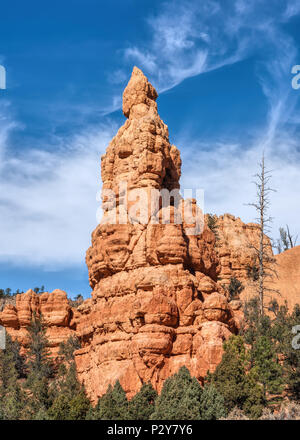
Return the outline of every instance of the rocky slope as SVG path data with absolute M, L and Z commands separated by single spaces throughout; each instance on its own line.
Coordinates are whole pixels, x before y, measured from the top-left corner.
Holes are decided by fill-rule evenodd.
M 280 291 L 281 295 L 282 296 L 278 296 L 278 301 L 281 302 L 287 301 L 290 309 L 294 307 L 295 304 L 300 304 L 300 246 L 297 246 L 276 256 L 276 260 L 277 264 L 276 268 L 278 277 L 274 282 L 275 287 Z

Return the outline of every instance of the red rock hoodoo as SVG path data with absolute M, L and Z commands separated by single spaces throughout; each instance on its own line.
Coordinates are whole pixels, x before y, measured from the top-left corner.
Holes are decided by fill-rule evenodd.
M 223 342 L 238 329 L 242 318 L 241 301 L 229 301 L 227 288 L 231 277 L 235 277 L 246 286 L 240 298 L 245 299 L 255 294 L 255 287 L 249 278 L 248 269 L 254 262 L 253 244 L 256 248 L 259 241 L 259 226 L 253 223 L 246 224 L 228 213 L 217 218 L 217 237 L 207 226 L 195 201 L 186 202 L 178 195 L 181 170 L 180 152 L 169 141 L 168 128 L 157 114 L 156 91 L 141 71 L 135 67 L 123 95 L 123 111 L 127 119 L 109 145 L 102 159 L 102 218 L 92 235 L 92 244 L 85 255 L 93 297 L 86 300 L 77 308 L 71 307 L 65 292 L 58 290 L 37 295 L 32 290 L 16 296 L 15 303 L 7 304 L 0 314 L 0 324 L 5 326 L 9 334 L 20 342 L 24 351 L 29 343 L 27 329 L 34 312 L 42 314 L 48 327 L 47 332 L 52 355 L 56 357 L 60 343 L 76 334 L 83 345 L 75 354 L 78 375 L 93 403 L 106 392 L 108 385 L 119 379 L 128 396 L 132 397 L 140 388 L 142 383 L 150 381 L 157 390 L 161 390 L 164 380 L 185 364 L 201 382 L 208 369 L 212 371 L 221 360 Z M 280 302 L 286 299 L 291 307 L 299 302 L 300 246 L 276 256 L 278 276 L 272 287 L 281 291 Z M 171 193 L 172 197 L 163 197 L 166 190 Z
M 154 213 L 160 221 L 164 216 L 166 210 L 170 210 L 170 223 L 154 222 L 147 210 L 148 202 L 141 203 L 139 211 L 129 212 L 134 191 L 143 189 L 146 196 L 153 190 L 178 191 L 181 171 L 181 162 L 179 150 L 169 142 L 168 128 L 157 114 L 156 91 L 141 71 L 135 67 L 123 95 L 123 112 L 127 119 L 109 145 L 102 159 L 103 203 L 103 217 L 92 235 L 92 244 L 87 253 L 86 260 L 93 297 L 85 302 L 77 309 L 82 314 L 77 326 L 77 332 L 82 342 L 82 348 L 76 352 L 76 362 L 79 377 L 93 401 L 106 392 L 108 386 L 118 379 L 130 398 L 140 389 L 143 382 L 150 381 L 159 392 L 164 380 L 184 365 L 200 380 L 219 363 L 222 355 L 222 344 L 237 328 L 238 322 L 228 301 L 227 294 L 217 281 L 220 266 L 215 251 L 215 235 L 205 225 L 193 234 L 189 232 L 195 224 L 184 219 L 182 223 L 175 221 L 186 208 L 183 200 L 160 203 Z M 200 213 L 193 200 L 190 205 L 193 213 Z M 124 192 L 123 185 L 125 181 L 128 192 Z M 124 221 L 115 223 L 121 217 Z

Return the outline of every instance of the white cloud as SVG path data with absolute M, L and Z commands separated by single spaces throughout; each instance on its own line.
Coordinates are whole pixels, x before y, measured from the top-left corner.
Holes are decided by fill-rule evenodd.
M 231 64 L 241 60 L 275 42 L 270 40 L 270 33 L 279 31 L 277 25 L 281 22 L 286 21 L 300 12 L 298 3 L 294 0 L 288 0 L 272 4 L 268 1 L 255 0 L 251 2 L 247 0 L 223 1 L 204 0 L 200 1 L 184 1 L 170 1 L 162 4 L 159 14 L 148 18 L 147 22 L 150 28 L 152 38 L 146 42 L 127 47 L 124 53 L 125 59 L 135 63 L 149 75 L 151 80 L 160 92 L 167 90 L 177 85 L 187 78 Z
M 278 226 L 288 223 L 294 231 L 299 231 L 298 220 L 300 213 L 299 195 L 300 191 L 300 159 L 297 128 L 300 119 L 296 115 L 296 106 L 300 96 L 291 87 L 291 66 L 296 63 L 298 51 L 292 38 L 281 29 L 281 24 L 300 13 L 299 1 L 293 0 L 281 2 L 237 0 L 233 2 L 203 0 L 202 2 L 166 2 L 159 15 L 148 20 L 154 36 L 151 41 L 133 52 L 128 48 L 126 53 L 147 71 L 147 65 L 143 61 L 141 54 L 145 53 L 152 58 L 150 77 L 161 91 L 174 87 L 185 79 L 239 61 L 255 53 L 260 60 L 257 64 L 257 78 L 260 83 L 268 104 L 265 128 L 258 134 L 253 126 L 250 141 L 233 137 L 232 143 L 213 141 L 208 145 L 204 141 L 198 142 L 189 138 L 188 133 L 174 140 L 182 152 L 183 161 L 182 186 L 186 188 L 201 188 L 205 190 L 206 210 L 220 214 L 230 212 L 247 221 L 253 221 L 256 213 L 243 204 L 250 202 L 255 196 L 255 188 L 251 182 L 253 176 L 257 171 L 257 164 L 264 150 L 269 168 L 273 170 L 273 186 L 279 191 L 272 196 L 272 214 L 275 218 L 273 232 L 276 237 Z M 222 133 L 218 133 L 218 139 L 222 138 Z
M 278 238 L 278 228 L 287 224 L 294 233 L 300 232 L 299 226 L 300 208 L 299 200 L 300 188 L 300 162 L 299 145 L 297 139 L 286 132 L 280 131 L 266 149 L 263 135 L 250 143 L 245 139 L 243 143 L 230 144 L 224 143 L 206 145 L 200 142 L 192 141 L 187 137 L 182 136 L 175 140 L 182 152 L 183 168 L 181 183 L 182 188 L 200 188 L 205 190 L 205 211 L 219 214 L 230 213 L 240 218 L 245 222 L 254 222 L 257 214 L 253 208 L 246 205 L 256 199 L 256 188 L 253 183 L 254 175 L 259 171 L 258 163 L 265 148 L 266 161 L 267 168 L 272 171 L 271 187 L 277 191 L 270 194 L 270 215 L 274 218 L 271 233 L 272 238 Z
M 117 127 L 110 126 L 87 130 L 69 139 L 61 139 L 56 152 L 36 149 L 24 150 L 19 154 L 11 155 L 7 143 L 7 139 L 14 126 L 13 122 L 1 112 L 0 139 L 0 150 L 2 154 L 0 176 L 0 261 L 23 265 L 38 265 L 50 268 L 80 265 L 84 262 L 85 252 L 90 244 L 90 235 L 96 224 L 96 210 L 98 206 L 96 199 L 96 193 L 100 184 L 100 155 L 103 153 Z

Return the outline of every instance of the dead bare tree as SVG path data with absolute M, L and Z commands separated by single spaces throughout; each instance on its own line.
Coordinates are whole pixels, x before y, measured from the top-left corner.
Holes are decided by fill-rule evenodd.
M 296 246 L 298 235 L 295 238 L 292 234 L 291 236 L 290 230 L 288 225 L 286 225 L 286 229 L 282 227 L 279 228 L 280 237 L 281 238 L 277 239 L 277 244 L 273 246 L 276 248 L 278 253 L 280 253 Z
M 258 221 L 260 229 L 259 234 L 259 247 L 257 247 L 253 244 L 250 245 L 254 249 L 255 259 L 258 264 L 258 274 L 257 281 L 260 311 L 261 316 L 264 316 L 264 311 L 267 307 L 265 305 L 265 297 L 267 291 L 276 291 L 266 286 L 266 278 L 272 278 L 276 272 L 273 266 L 274 262 L 275 262 L 269 241 L 266 234 L 270 232 L 270 224 L 273 219 L 268 215 L 270 204 L 270 193 L 276 191 L 268 185 L 272 176 L 270 171 L 266 169 L 264 153 L 259 164 L 259 172 L 254 177 L 257 179 L 253 182 L 257 188 L 257 197 L 256 202 L 248 204 L 256 209 L 258 216 L 256 219 Z
M 298 238 L 298 234 L 295 239 L 294 236 L 292 236 L 290 232 L 289 227 L 290 226 L 286 225 L 287 230 L 287 234 L 289 242 L 290 248 L 296 247 L 295 246 Z

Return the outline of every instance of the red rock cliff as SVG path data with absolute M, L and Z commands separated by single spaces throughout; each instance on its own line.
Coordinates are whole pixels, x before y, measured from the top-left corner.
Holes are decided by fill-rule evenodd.
M 23 349 L 27 347 L 29 341 L 27 328 L 29 326 L 34 313 L 42 315 L 47 326 L 47 337 L 49 341 L 49 347 L 53 356 L 58 355 L 59 344 L 66 341 L 71 335 L 75 335 L 75 322 L 74 318 L 77 311 L 71 308 L 68 301 L 66 292 L 58 289 L 50 293 L 36 294 L 33 290 L 29 290 L 25 293 L 16 295 L 15 305 L 11 304 L 6 305 L 0 315 L 0 324 L 4 326 L 13 339 L 17 339 L 20 343 Z

